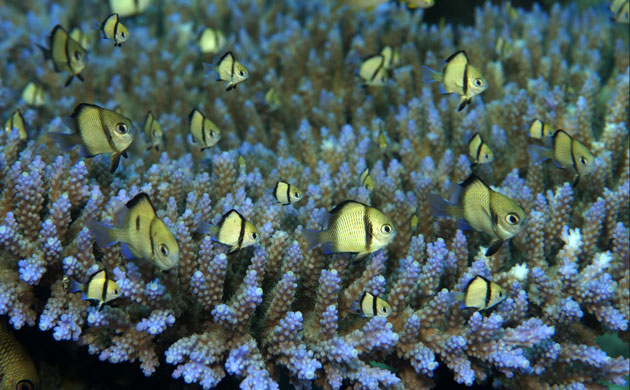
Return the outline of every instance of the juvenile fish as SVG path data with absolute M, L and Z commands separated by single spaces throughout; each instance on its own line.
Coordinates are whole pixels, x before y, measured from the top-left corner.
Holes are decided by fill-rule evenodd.
M 550 126 L 544 123 L 540 119 L 536 119 L 532 121 L 529 130 L 529 134 L 531 138 L 538 139 L 542 139 L 553 135 L 553 131 Z
M 472 160 L 472 167 L 482 164 L 488 163 L 493 161 L 493 155 L 492 151 L 488 145 L 484 142 L 479 133 L 475 133 L 475 134 L 468 143 L 469 155 Z
M 109 153 L 112 155 L 110 169 L 112 173 L 116 170 L 121 156 L 127 157 L 127 149 L 133 141 L 133 126 L 130 120 L 120 114 L 93 104 L 81 103 L 75 109 L 70 118 L 64 118 L 65 123 L 75 131 L 70 134 L 52 132 L 48 134 L 62 146 L 65 151 L 77 145 L 81 145 L 84 157 L 92 157 L 99 154 Z
M 214 29 L 210 28 L 205 28 L 199 36 L 198 43 L 199 48 L 202 53 L 215 53 L 220 52 L 224 48 L 226 43 L 226 39 L 223 33 L 219 30 Z
M 370 175 L 369 168 L 365 168 L 361 174 L 360 173 L 359 182 L 360 186 L 364 188 L 369 192 L 373 191 L 374 187 L 374 183 L 372 178 Z
M 422 8 L 423 9 L 429 8 L 434 6 L 435 2 L 435 0 L 399 0 L 399 2 L 404 3 L 406 3 L 407 7 L 410 9 Z
M 23 141 L 27 139 L 27 135 L 26 128 L 23 117 L 19 109 L 14 111 L 10 117 L 6 121 L 4 125 L 6 133 L 10 133 L 14 129 L 18 129 L 19 133 L 19 139 Z
M 104 304 L 120 297 L 121 293 L 120 289 L 116 283 L 108 277 L 106 270 L 102 269 L 91 275 L 86 283 L 82 284 L 74 280 L 70 279 L 68 290 L 71 293 L 81 292 L 81 295 L 84 300 L 93 300 L 98 302 L 97 312 L 101 310 Z
M 189 115 L 189 120 L 190 124 L 189 129 L 192 137 L 192 141 L 201 145 L 201 149 L 202 151 L 217 144 L 221 138 L 221 132 L 215 123 L 210 120 L 202 113 L 197 109 L 193 109 Z
M 384 86 L 387 80 L 387 74 L 385 66 L 385 58 L 382 54 L 377 54 L 363 60 L 359 68 L 359 75 L 364 81 L 364 85 L 371 86 Z
M 472 174 L 453 191 L 451 203 L 446 201 L 437 195 L 429 193 L 428 200 L 432 215 L 438 217 L 449 216 L 460 219 L 460 229 L 471 229 L 488 234 L 492 239 L 491 244 L 486 252 L 486 256 L 490 256 L 497 252 L 504 242 L 519 233 L 525 225 L 525 212 L 521 206 L 511 199 L 493 190 L 476 175 Z
M 41 50 L 46 60 L 52 60 L 53 65 L 56 72 L 68 71 L 70 75 L 63 86 L 67 87 L 71 83 L 75 76 L 83 83 L 84 80 L 80 73 L 82 72 L 86 65 L 87 61 L 87 53 L 85 49 L 63 29 L 60 25 L 56 25 L 51 32 L 48 38 L 48 48 L 38 45 Z
M 0 320 L 0 389 L 5 390 L 36 390 L 40 388 L 40 380 L 37 369 L 34 364 L 28 352 L 20 342 L 16 339 L 7 323 L 6 317 Z
M 353 309 L 357 310 L 358 309 L 363 317 L 371 318 L 376 316 L 381 317 L 387 317 L 391 312 L 391 307 L 386 301 L 379 297 L 375 296 L 368 292 L 364 292 L 359 302 L 358 308 L 354 305 Z
M 507 295 L 504 289 L 496 283 L 492 282 L 480 275 L 476 275 L 468 284 L 465 289 L 464 294 L 463 301 L 461 305 L 461 309 L 468 308 L 473 308 L 478 309 L 475 311 L 487 310 L 503 301 Z
M 389 244 L 395 235 L 395 230 L 392 223 L 387 216 L 375 208 L 353 200 L 346 200 L 331 209 L 323 222 L 326 230 L 318 231 L 304 229 L 303 233 L 308 241 L 308 250 L 319 244 L 323 244 L 323 254 L 342 253 L 356 253 L 358 258 L 365 256 L 382 248 Z
M 454 93 L 460 96 L 460 103 L 458 107 L 458 111 L 463 110 L 466 106 L 470 104 L 472 97 L 481 93 L 487 89 L 487 82 L 479 70 L 470 64 L 465 51 L 459 50 L 446 59 L 446 64 L 441 72 L 436 72 L 425 66 L 425 68 L 430 72 L 425 75 L 425 82 L 437 81 L 442 83 L 443 89 L 443 93 L 448 94 Z
M 88 227 L 95 238 L 98 245 L 103 248 L 108 247 L 118 242 L 122 242 L 122 251 L 126 258 L 143 258 L 151 261 L 160 269 L 166 271 L 176 266 L 179 259 L 179 250 L 177 241 L 166 225 L 157 216 L 154 208 L 149 197 L 146 193 L 139 193 L 117 212 L 114 222 L 116 226 L 110 226 L 94 221 L 88 221 Z
M 585 145 L 573 138 L 563 130 L 559 129 L 551 136 L 546 138 L 547 147 L 543 147 L 535 145 L 528 145 L 528 151 L 532 163 L 539 163 L 552 158 L 560 169 L 567 169 L 575 172 L 573 183 L 574 187 L 578 183 L 581 176 L 590 174 L 594 169 L 594 157 Z
M 264 98 L 265 102 L 269 108 L 270 111 L 274 111 L 280 108 L 281 106 L 281 101 L 279 97 L 278 92 L 272 86 L 265 94 Z
M 390 46 L 385 46 L 380 53 L 384 58 L 384 66 L 386 70 L 390 70 L 399 65 L 401 60 L 400 59 L 400 54 L 398 49 L 395 49 Z
M 129 34 L 127 29 L 119 20 L 119 16 L 117 13 L 113 13 L 104 20 L 101 25 L 101 30 L 103 34 L 104 38 L 114 40 L 114 46 L 121 47 L 124 42 L 128 40 Z
M 249 246 L 259 242 L 261 237 L 257 229 L 252 223 L 248 221 L 236 210 L 232 209 L 225 214 L 217 226 L 210 227 L 208 231 L 213 234 L 212 240 L 230 247 L 229 251 L 230 253 Z
M 494 50 L 496 55 L 498 59 L 503 60 L 507 59 L 512 56 L 513 52 L 513 48 L 511 44 L 507 40 L 500 36 L 496 41 Z
M 159 123 L 155 118 L 151 111 L 148 111 L 144 123 L 144 130 L 145 136 L 148 141 L 149 147 L 148 145 L 147 150 L 153 148 L 158 152 L 163 144 L 163 132 L 161 127 Z
M 109 0 L 111 12 L 119 14 L 122 17 L 132 16 L 137 15 L 144 12 L 148 7 L 151 1 L 152 0 Z
M 287 205 L 295 203 L 302 199 L 303 195 L 301 191 L 296 187 L 288 183 L 282 181 L 278 181 L 275 186 L 273 192 L 274 196 L 277 201 L 283 205 Z
M 613 15 L 611 18 L 614 21 L 621 23 L 630 24 L 630 0 L 613 0 L 610 5 L 609 8 Z
M 239 62 L 235 58 L 231 51 L 227 51 L 220 59 L 216 66 L 214 65 L 209 65 L 211 70 L 215 71 L 217 74 L 217 81 L 226 81 L 226 92 L 236 88 L 237 85 L 247 79 L 249 75 L 247 69 Z
M 44 90 L 42 86 L 30 80 L 24 88 L 22 92 L 21 98 L 27 105 L 35 107 L 39 107 L 44 105 L 45 101 L 45 94 Z

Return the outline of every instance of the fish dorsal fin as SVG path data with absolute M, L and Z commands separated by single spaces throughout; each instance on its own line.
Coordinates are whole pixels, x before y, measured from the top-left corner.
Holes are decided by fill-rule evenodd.
M 146 193 L 142 192 L 134 197 L 126 203 L 126 208 L 130 210 L 137 208 L 143 208 L 150 209 L 151 213 L 155 216 L 155 209 L 149 197 Z
M 203 118 L 203 114 L 198 108 L 195 108 L 189 113 L 188 117 L 191 122 L 196 113 L 199 113 Z
M 370 207 L 363 203 L 353 200 L 345 200 L 337 205 L 327 213 L 334 215 L 338 213 L 343 209 L 346 207 L 354 205 L 359 205 L 365 207 Z
M 103 277 L 102 278 L 106 280 L 107 280 L 107 273 L 106 269 L 100 269 L 89 276 L 87 283 L 89 285 L 94 279 Z
M 231 68 L 235 60 L 232 52 L 230 51 L 228 51 L 220 58 L 217 64 L 217 68 L 218 66 L 219 68 L 224 61 L 229 61 L 229 64 Z
M 223 215 L 219 223 L 218 224 L 219 230 L 225 223 L 225 222 L 230 220 L 234 218 L 238 218 L 239 221 L 244 220 L 246 219 L 235 209 L 232 209 Z
M 479 177 L 476 174 L 472 173 L 459 185 L 464 188 L 465 188 L 471 185 L 475 184 L 475 182 L 479 182 L 485 187 L 489 189 L 488 185 Z
M 445 61 L 445 63 L 450 64 L 460 64 L 464 65 L 468 63 L 469 63 L 469 61 L 466 53 L 463 49 L 454 53 L 448 57 Z

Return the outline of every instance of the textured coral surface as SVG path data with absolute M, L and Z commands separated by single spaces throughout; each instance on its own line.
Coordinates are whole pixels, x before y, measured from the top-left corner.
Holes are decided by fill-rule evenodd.
M 147 377 L 157 376 L 178 386 L 188 382 L 210 390 L 230 375 L 245 389 L 365 389 L 424 389 L 452 383 L 510 389 L 601 389 L 610 384 L 623 385 L 630 363 L 627 358 L 609 356 L 596 342 L 596 336 L 611 332 L 628 342 L 630 274 L 629 266 L 630 164 L 628 145 L 630 65 L 627 26 L 612 23 L 604 6 L 580 10 L 575 6 L 525 10 L 487 4 L 475 9 L 473 26 L 426 25 L 422 13 L 390 4 L 371 12 L 353 11 L 321 1 L 157 1 L 138 17 L 122 19 L 131 35 L 120 49 L 93 33 L 93 23 L 111 13 L 105 1 L 10 1 L 0 3 L 0 118 L 4 121 L 19 107 L 27 123 L 28 142 L 21 142 L 18 131 L 0 132 L 0 312 L 16 330 L 29 325 L 46 334 L 47 343 L 69 341 L 75 359 L 88 353 L 114 365 L 129 361 Z M 495 161 L 475 169 L 489 185 L 519 202 L 527 213 L 527 227 L 490 258 L 483 256 L 490 240 L 479 232 L 461 231 L 452 219 L 431 217 L 426 197 L 433 192 L 448 198 L 452 187 L 470 174 L 466 142 L 478 131 L 493 150 Z M 111 223 L 117 210 L 140 191 L 149 194 L 160 217 L 179 241 L 180 259 L 177 268 L 163 274 L 147 261 L 125 259 L 118 244 L 100 249 L 85 223 L 91 219 Z M 323 255 L 320 247 L 308 251 L 301 230 L 317 228 L 324 211 L 346 199 L 356 199 L 378 208 L 392 219 L 398 234 L 389 246 L 357 261 L 349 254 Z M 84 159 L 76 148 L 64 152 L 46 134 L 52 131 L 67 131 L 61 119 L 83 101 L 122 111 L 137 124 L 136 139 L 115 174 L 109 173 L 109 156 Z M 527 151 L 529 123 L 536 117 L 583 142 L 596 156 L 594 172 L 571 187 L 572 175 L 550 163 L 530 164 Z M 443 58 L 462 48 L 488 81 L 488 89 L 463 112 L 456 111 L 459 100 L 422 81 L 423 65 L 441 70 Z M 93 41 L 82 83 L 76 80 L 68 87 L 38 50 L 55 24 L 83 29 Z M 228 93 L 203 67 L 202 62 L 216 63 L 221 54 L 201 55 L 196 44 L 197 32 L 206 25 L 223 31 L 234 54 L 249 70 L 250 78 Z M 197 231 L 201 222 L 214 223 L 233 207 L 258 227 L 262 242 L 234 253 Z M 95 306 L 64 289 L 63 276 L 82 281 L 103 267 L 122 290 L 122 296 L 97 311 Z M 362 60 L 387 45 L 400 49 L 401 62 L 383 88 L 363 87 L 354 73 Z M 507 289 L 508 298 L 489 311 L 460 310 L 458 295 L 474 275 L 483 275 Z M 206 151 L 188 142 L 188 113 L 197 106 L 221 128 L 222 140 Z M 389 317 L 362 318 L 352 305 L 366 290 L 387 300 L 393 310 Z M 161 151 L 148 150 L 139 126 L 149 108 L 161 124 L 167 141 Z M 270 192 L 279 179 L 300 187 L 306 198 L 289 207 L 278 204 Z M 46 104 L 30 108 L 19 97 L 28 81 L 38 81 L 45 91 Z M 271 86 L 278 92 L 282 106 L 273 111 L 263 98 Z M 501 36 L 513 47 L 509 56 L 498 58 L 493 48 Z M 368 166 L 374 181 L 373 192 L 359 186 L 359 174 Z M 63 380 L 49 374 L 43 377 L 43 388 L 57 388 Z M 381 128 L 387 145 L 378 145 Z

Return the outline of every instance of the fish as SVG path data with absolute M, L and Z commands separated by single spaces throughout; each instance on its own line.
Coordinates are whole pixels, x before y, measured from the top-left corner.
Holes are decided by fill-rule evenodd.
M 383 152 L 386 150 L 388 145 L 387 140 L 382 122 L 381 121 L 379 132 L 377 138 L 377 142 L 379 149 Z
M 610 5 L 609 8 L 613 15 L 611 18 L 614 21 L 621 23 L 630 24 L 630 0 L 613 0 Z
M 573 181 L 573 186 L 577 185 L 581 176 L 590 174 L 595 168 L 594 157 L 586 146 L 572 137 L 562 129 L 557 129 L 552 136 L 546 139 L 547 147 L 529 144 L 528 151 L 531 163 L 537 164 L 548 159 L 553 159 L 559 168 L 573 171 L 575 174 Z
M 23 141 L 27 139 L 27 134 L 24 119 L 20 110 L 14 111 L 11 115 L 6 121 L 4 125 L 6 133 L 10 133 L 14 129 L 18 129 L 19 133 L 19 139 Z
M 114 172 L 118 166 L 121 156 L 127 157 L 127 149 L 134 140 L 134 130 L 131 120 L 118 113 L 92 104 L 82 103 L 77 106 L 69 118 L 64 118 L 66 125 L 73 129 L 73 133 L 69 134 L 52 132 L 48 134 L 58 142 L 65 151 L 80 144 L 84 156 L 89 158 L 99 154 L 111 153 L 110 172 Z
M 110 279 L 105 269 L 101 269 L 90 276 L 85 284 L 80 283 L 74 280 L 70 279 L 68 287 L 68 291 L 71 293 L 81 292 L 82 298 L 85 300 L 93 300 L 98 302 L 97 312 L 101 310 L 104 304 L 105 304 L 121 296 L 121 291 L 116 282 Z
M 273 192 L 274 196 L 278 202 L 283 205 L 287 205 L 295 203 L 302 199 L 303 195 L 301 191 L 296 187 L 290 184 L 283 181 L 278 181 L 275 186 Z
M 144 132 L 149 144 L 147 150 L 154 148 L 158 152 L 163 144 L 163 132 L 161 127 L 159 123 L 155 118 L 152 111 L 148 111 L 145 118 L 144 125 Z
M 384 66 L 386 70 L 390 70 L 399 65 L 401 60 L 400 59 L 400 55 L 399 50 L 390 46 L 385 46 L 380 53 L 384 58 Z
M 445 62 L 446 64 L 441 72 L 434 71 L 426 66 L 425 67 L 429 72 L 425 74 L 425 82 L 430 82 L 437 81 L 442 83 L 443 93 L 448 94 L 454 93 L 460 96 L 460 103 L 458 107 L 458 111 L 462 110 L 471 103 L 472 97 L 481 93 L 487 89 L 487 82 L 479 70 L 470 64 L 467 54 L 464 50 L 459 50 L 447 58 Z
M 377 209 L 354 200 L 346 200 L 337 205 L 327 214 L 322 222 L 326 230 L 318 231 L 304 229 L 303 234 L 308 241 L 308 250 L 321 243 L 323 247 L 324 254 L 343 253 L 357 253 L 356 258 L 361 258 L 386 246 L 392 241 L 396 233 L 394 226 L 387 216 Z
M 474 135 L 468 143 L 469 155 L 473 162 L 471 166 L 474 167 L 478 165 L 488 163 L 493 161 L 493 155 L 492 151 L 488 145 L 483 141 L 479 133 L 475 133 Z
M 189 120 L 190 124 L 189 129 L 192 136 L 192 141 L 200 144 L 202 151 L 211 147 L 217 144 L 221 138 L 221 132 L 219 128 L 200 111 L 194 108 L 189 115 Z
M 381 317 L 388 317 L 392 310 L 390 305 L 383 299 L 368 292 L 364 292 L 358 304 L 358 308 L 354 305 L 353 309 L 360 311 L 362 316 L 367 318 L 371 318 L 376 316 Z
M 209 232 L 213 233 L 212 240 L 230 247 L 229 253 L 255 244 L 260 241 L 261 237 L 257 229 L 252 223 L 248 221 L 235 209 L 232 209 L 223 215 L 217 226 L 213 226 L 208 230 L 199 232 Z
M 410 222 L 411 231 L 415 231 L 419 223 L 419 219 L 417 215 L 418 214 L 414 214 L 411 219 Z
M 522 207 L 513 200 L 504 195 L 493 190 L 476 175 L 472 173 L 468 178 L 453 190 L 451 202 L 447 202 L 439 196 L 434 194 L 428 194 L 428 200 L 432 215 L 436 217 L 450 216 L 459 219 L 459 227 L 466 230 L 471 229 L 488 234 L 493 239 L 485 255 L 490 257 L 497 252 L 506 240 L 510 239 L 521 231 L 525 225 L 526 215 Z
M 37 369 L 31 357 L 26 349 L 17 339 L 12 332 L 7 322 L 6 317 L 0 319 L 0 389 L 5 390 L 35 390 L 40 389 L 40 380 Z
M 378 54 L 369 57 L 363 60 L 359 68 L 358 74 L 364 81 L 363 85 L 372 86 L 384 86 L 387 80 L 387 75 L 385 67 L 385 56 Z
M 269 108 L 270 111 L 274 111 L 280 108 L 281 106 L 281 101 L 279 97 L 278 92 L 272 87 L 265 93 L 264 98 L 265 102 Z
M 496 41 L 494 49 L 495 55 L 496 53 L 497 58 L 503 60 L 511 57 L 513 53 L 513 48 L 511 44 L 507 40 L 500 36 L 499 36 Z
M 198 41 L 198 45 L 202 53 L 208 53 L 212 54 L 220 52 L 224 48 L 226 43 L 226 39 L 224 35 L 221 31 L 217 29 L 208 28 L 206 28 L 200 33 Z
M 116 213 L 115 220 L 116 226 L 111 226 L 91 220 L 86 223 L 101 248 L 109 247 L 117 242 L 121 242 L 123 254 L 128 258 L 141 258 L 152 261 L 160 270 L 166 271 L 171 269 L 177 265 L 179 260 L 179 249 L 177 241 L 163 221 L 157 217 L 155 210 L 149 196 L 142 191 L 129 201 Z
M 46 98 L 44 90 L 42 86 L 37 83 L 30 81 L 24 88 L 22 92 L 21 98 L 27 105 L 35 107 L 39 107 L 44 105 Z
M 399 0 L 399 2 L 406 4 L 409 9 L 413 9 L 420 8 L 424 9 L 429 8 L 434 6 L 435 2 L 435 0 Z
M 52 60 L 53 65 L 56 72 L 68 71 L 70 75 L 63 86 L 68 87 L 76 76 L 82 83 L 84 80 L 81 73 L 85 68 L 87 63 L 87 51 L 83 48 L 79 42 L 72 38 L 62 26 L 56 25 L 51 32 L 48 38 L 48 44 L 49 48 L 40 45 L 36 45 L 42 50 L 45 60 Z
M 239 171 L 241 173 L 245 173 L 246 171 L 246 162 L 245 158 L 241 155 L 238 159 Z
M 123 17 L 134 16 L 144 12 L 150 4 L 151 0 L 109 0 L 110 9 L 112 13 L 116 13 Z
M 369 192 L 373 191 L 374 187 L 374 183 L 372 177 L 371 177 L 369 172 L 369 168 L 365 168 L 361 174 L 360 173 L 359 182 L 360 186 L 364 188 Z
M 544 123 L 540 119 L 536 119 L 532 121 L 532 122 L 529 128 L 529 134 L 531 138 L 538 139 L 542 139 L 546 137 L 549 137 L 553 135 L 553 131 L 550 126 Z
M 117 13 L 113 13 L 105 19 L 102 23 L 100 28 L 104 37 L 104 38 L 114 40 L 114 46 L 121 47 L 124 42 L 129 38 L 129 32 L 127 28 L 119 21 L 119 16 Z
M 507 294 L 503 288 L 496 283 L 489 280 L 480 275 L 476 275 L 466 286 L 463 296 L 463 301 L 461 305 L 461 309 L 470 308 L 474 308 L 480 311 L 489 309 L 506 299 Z
M 216 66 L 215 65 L 207 64 L 211 69 L 217 73 L 217 77 L 216 81 L 226 81 L 226 92 L 236 88 L 238 84 L 248 79 L 249 75 L 247 69 L 239 62 L 235 58 L 232 52 L 228 50 L 220 59 Z

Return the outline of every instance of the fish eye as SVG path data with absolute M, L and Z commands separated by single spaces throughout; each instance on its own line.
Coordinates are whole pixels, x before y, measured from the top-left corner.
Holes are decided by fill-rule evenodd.
M 293 194 L 295 198 L 299 198 L 301 197 L 301 193 L 299 192 L 294 192 L 294 194 Z
M 483 83 L 481 79 L 479 78 L 478 78 L 474 80 L 474 85 L 478 87 L 481 87 Z
M 215 133 L 212 129 L 210 132 L 210 135 L 213 139 L 215 137 Z
M 121 292 L 117 289 L 115 289 L 114 292 L 115 295 L 119 295 L 120 293 Z
M 387 224 L 386 224 L 382 226 L 381 231 L 385 234 L 390 234 L 392 231 L 393 230 L 391 225 Z
M 77 61 L 81 60 L 82 56 L 81 52 L 77 51 L 75 51 L 74 54 L 74 56 Z
M 126 38 L 127 37 L 127 33 L 123 31 L 122 33 L 121 31 L 121 36 L 122 38 Z
M 128 128 L 126 124 L 122 123 L 118 123 L 116 126 L 116 131 L 121 134 L 125 134 L 128 132 Z
M 245 75 L 244 71 L 240 70 L 239 71 L 239 76 L 244 76 Z
M 254 232 L 251 234 L 251 238 L 254 240 L 257 240 L 259 236 L 256 232 Z
M 30 380 L 25 379 L 20 381 L 16 384 L 15 390 L 32 390 L 34 389 L 34 385 L 33 384 Z
M 160 244 L 160 251 L 163 256 L 168 256 L 169 252 L 169 250 L 166 244 Z
M 500 298 L 502 298 L 504 294 L 503 293 L 502 291 L 499 291 L 498 296 Z
M 511 213 L 506 216 L 506 221 L 511 225 L 516 225 L 519 223 L 520 219 L 517 214 Z
M 484 158 L 488 159 L 489 157 L 489 156 L 486 152 L 484 155 Z
M 588 164 L 588 160 L 584 157 L 582 157 L 584 156 L 580 157 L 580 161 L 581 165 L 586 166 Z
M 382 307 L 382 311 L 383 313 L 387 313 L 387 307 Z

